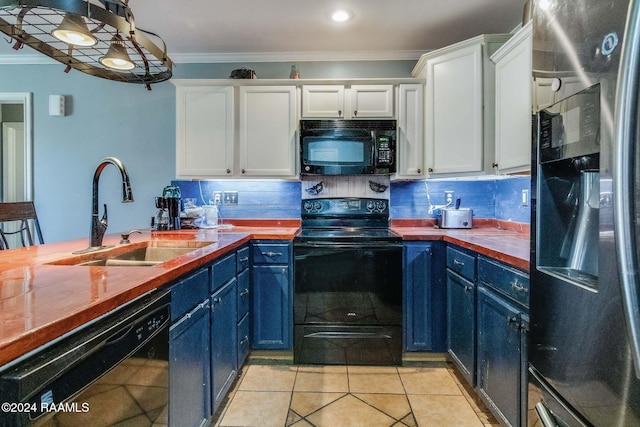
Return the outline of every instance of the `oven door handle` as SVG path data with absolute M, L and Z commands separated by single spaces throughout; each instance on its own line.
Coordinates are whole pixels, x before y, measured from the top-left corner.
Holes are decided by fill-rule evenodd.
M 316 242 L 295 243 L 293 248 L 316 248 L 339 249 L 353 249 L 357 248 L 368 249 L 387 249 L 402 248 L 402 243 L 388 242 L 390 243 L 370 242 L 346 242 L 339 243 L 328 241 L 318 241 Z

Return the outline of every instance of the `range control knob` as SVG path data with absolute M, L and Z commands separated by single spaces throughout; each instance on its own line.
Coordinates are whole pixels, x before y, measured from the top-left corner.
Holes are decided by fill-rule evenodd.
M 380 211 L 384 211 L 386 208 L 386 202 L 384 201 L 380 201 L 376 202 L 376 210 Z
M 306 201 L 303 206 L 304 210 L 309 212 L 310 211 L 313 209 L 313 203 L 309 201 Z
M 320 211 L 322 208 L 322 204 L 318 201 L 317 201 L 313 203 L 313 209 L 317 211 Z
M 371 201 L 368 201 L 366 207 L 368 211 L 373 211 L 375 208 L 375 202 Z

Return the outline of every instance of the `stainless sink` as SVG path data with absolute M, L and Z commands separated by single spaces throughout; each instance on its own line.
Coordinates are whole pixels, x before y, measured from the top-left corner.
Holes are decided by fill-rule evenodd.
M 169 241 L 163 240 L 161 241 L 150 241 L 131 244 L 61 259 L 53 261 L 47 264 L 54 265 L 108 266 L 150 266 L 165 262 L 214 243 L 214 241 L 179 241 L 181 240 Z

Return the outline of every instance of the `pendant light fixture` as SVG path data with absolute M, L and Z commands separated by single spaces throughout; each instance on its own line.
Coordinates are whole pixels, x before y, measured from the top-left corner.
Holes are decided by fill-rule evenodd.
M 124 41 L 118 33 L 111 39 L 111 45 L 106 55 L 99 60 L 101 64 L 112 69 L 119 70 L 129 70 L 134 69 L 135 65 L 127 53 Z
M 81 16 L 73 14 L 65 14 L 65 15 L 61 23 L 51 34 L 58 39 L 71 45 L 80 46 L 93 46 L 97 43 L 97 39 L 92 35 L 90 33 L 84 20 Z
M 128 5 L 129 0 L 0 0 L 0 31 L 14 40 L 13 48 L 17 50 L 26 45 L 66 65 L 65 72 L 75 69 L 88 74 L 110 80 L 133 83 L 140 83 L 150 89 L 150 84 L 168 80 L 172 75 L 172 62 L 168 57 L 165 43 L 157 34 L 136 27 L 133 14 Z M 151 39 L 161 43 L 161 48 Z

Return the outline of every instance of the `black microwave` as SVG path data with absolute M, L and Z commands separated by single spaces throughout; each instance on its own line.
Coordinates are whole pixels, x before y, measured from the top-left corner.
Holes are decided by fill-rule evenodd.
M 372 174 L 388 175 L 396 172 L 396 128 L 397 124 L 395 120 L 300 120 L 300 140 L 301 174 L 334 175 L 349 175 Z

